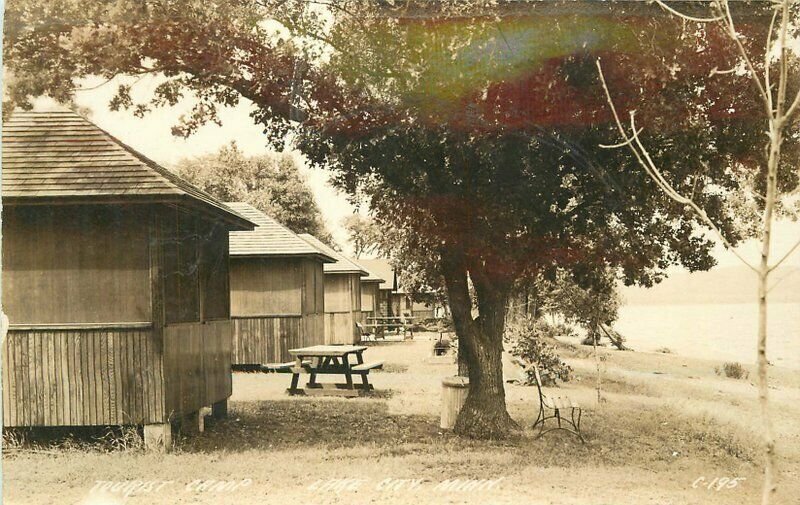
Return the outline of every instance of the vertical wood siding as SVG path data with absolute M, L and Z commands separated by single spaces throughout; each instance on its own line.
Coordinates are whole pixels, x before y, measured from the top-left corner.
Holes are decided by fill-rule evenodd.
M 361 338 L 354 323 L 361 321 L 361 284 L 359 274 L 325 274 L 325 344 L 348 344 L 357 343 Z
M 248 365 L 287 361 L 291 359 L 288 349 L 324 343 L 324 283 L 322 262 L 301 258 L 287 259 L 261 258 L 257 259 L 237 259 L 231 263 L 232 309 L 233 323 L 233 350 L 232 363 L 236 365 Z
M 301 315 L 303 304 L 301 299 L 304 282 L 302 259 L 266 258 L 241 258 L 230 261 L 231 316 L 250 317 L 268 315 Z
M 355 323 L 361 320 L 361 315 L 360 311 L 353 311 L 342 313 L 325 313 L 325 344 L 354 344 L 359 342 L 360 338 Z
M 231 320 L 222 320 L 203 323 L 183 323 L 166 326 L 163 331 L 164 347 L 164 384 L 166 393 L 166 412 L 171 417 L 190 413 L 229 397 L 232 391 L 231 374 Z
M 266 316 L 262 317 L 233 318 L 234 347 L 233 352 L 233 363 L 239 365 L 247 365 L 280 362 L 291 360 L 288 349 L 323 343 L 322 338 L 314 339 L 311 326 L 317 324 L 318 316 L 309 317 L 291 316 Z M 308 339 L 303 337 L 309 335 Z
M 164 393 L 161 356 L 149 329 L 12 330 L 3 345 L 3 421 L 6 426 L 136 425 L 164 421 Z
M 376 316 L 379 309 L 378 294 L 378 290 L 379 283 L 375 282 L 361 282 L 361 321 L 366 323 L 368 318 Z

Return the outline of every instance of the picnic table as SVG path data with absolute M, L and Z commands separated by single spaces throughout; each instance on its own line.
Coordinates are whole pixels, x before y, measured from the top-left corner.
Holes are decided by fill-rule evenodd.
M 381 333 L 382 335 L 385 330 L 390 330 L 394 329 L 398 330 L 402 329 L 404 337 L 408 331 L 413 339 L 413 317 L 409 316 L 377 316 L 366 318 L 369 322 L 364 326 L 374 329 L 376 334 Z
M 369 383 L 368 375 L 371 370 L 383 367 L 383 362 L 364 363 L 363 356 L 366 346 L 344 345 L 319 345 L 302 348 L 287 351 L 295 358 L 295 362 L 290 362 L 282 365 L 292 373 L 291 387 L 286 391 L 292 395 L 300 394 L 319 395 L 358 396 L 360 392 L 369 392 L 375 388 Z M 317 382 L 317 375 L 343 375 L 346 382 L 333 384 Z M 299 389 L 298 384 L 301 374 L 309 374 L 310 378 L 304 389 Z M 353 380 L 354 375 L 361 376 L 361 384 L 355 384 Z

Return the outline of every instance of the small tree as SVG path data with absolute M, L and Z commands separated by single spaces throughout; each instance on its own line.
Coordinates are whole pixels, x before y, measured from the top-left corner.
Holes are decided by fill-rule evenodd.
M 761 153 L 754 153 L 753 158 L 763 162 L 754 167 L 744 164 L 744 200 L 752 202 L 762 211 L 760 230 L 761 259 L 756 265 L 737 254 L 740 260 L 758 276 L 758 331 L 757 346 L 758 386 L 765 454 L 765 465 L 762 504 L 767 505 L 776 492 L 775 473 L 775 438 L 769 411 L 767 344 L 768 286 L 769 276 L 800 244 L 800 240 L 783 256 L 772 262 L 771 235 L 776 212 L 781 211 L 781 194 L 796 193 L 800 176 L 796 166 L 781 162 L 790 138 L 798 136 L 797 115 L 800 108 L 800 77 L 797 73 L 798 55 L 791 50 L 790 42 L 797 39 L 800 28 L 800 4 L 793 0 L 772 0 L 773 15 L 762 47 L 738 31 L 729 0 L 712 0 L 710 17 L 691 16 L 674 9 L 661 0 L 655 0 L 659 5 L 686 22 L 713 26 L 728 38 L 736 58 L 729 70 L 713 71 L 709 79 L 722 79 L 729 75 L 743 74 L 750 80 L 758 101 L 763 105 L 763 132 L 768 139 L 765 147 L 766 159 L 761 160 Z M 612 148 L 628 148 L 646 173 L 667 196 L 703 221 L 729 249 L 735 251 L 718 225 L 695 199 L 680 192 L 658 162 L 654 160 L 643 138 L 646 134 L 637 126 L 635 110 L 630 110 L 628 119 L 619 115 L 605 78 L 600 60 L 596 65 L 623 143 Z M 705 90 L 698 87 L 699 94 Z

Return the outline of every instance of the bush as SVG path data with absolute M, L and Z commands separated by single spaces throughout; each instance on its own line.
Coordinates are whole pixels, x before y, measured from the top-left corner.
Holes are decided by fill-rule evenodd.
M 724 375 L 729 378 L 740 379 L 745 379 L 749 377 L 749 373 L 744 366 L 737 362 L 727 362 L 722 365 L 722 368 L 718 367 L 715 367 L 715 373 L 718 375 Z
M 543 321 L 536 322 L 530 321 L 526 321 L 509 325 L 506 331 L 505 339 L 512 344 L 511 353 L 526 362 L 536 364 L 542 381 L 543 386 L 555 386 L 558 380 L 566 382 L 571 378 L 572 368 L 560 359 L 554 346 L 546 343 L 545 339 L 554 335 L 554 327 Z M 530 385 L 535 384 L 534 370 L 531 368 L 526 370 L 526 376 L 525 384 Z

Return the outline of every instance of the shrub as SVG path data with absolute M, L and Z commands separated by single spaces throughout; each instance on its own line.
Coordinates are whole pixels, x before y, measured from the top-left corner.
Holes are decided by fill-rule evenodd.
M 749 373 L 744 366 L 737 362 L 725 362 L 720 370 L 720 367 L 715 367 L 715 373 L 718 375 L 724 375 L 729 378 L 740 379 L 745 379 L 749 377 Z
M 659 353 L 670 354 L 672 353 L 671 349 L 670 349 L 667 347 L 663 347 L 656 349 L 655 353 L 656 352 Z
M 553 327 L 543 322 L 525 321 L 507 326 L 505 339 L 512 344 L 511 353 L 526 362 L 536 364 L 539 371 L 543 386 L 553 386 L 560 380 L 565 382 L 570 380 L 572 368 L 560 359 L 554 346 L 546 343 L 545 338 L 553 336 Z M 526 376 L 525 384 L 530 385 L 535 383 L 534 369 L 526 369 Z

